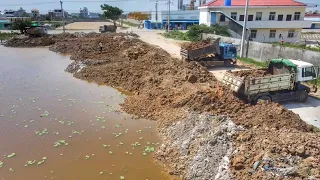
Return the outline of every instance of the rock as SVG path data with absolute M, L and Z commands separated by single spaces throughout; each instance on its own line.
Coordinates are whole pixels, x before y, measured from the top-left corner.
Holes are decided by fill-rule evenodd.
M 232 162 L 232 166 L 237 170 L 240 170 L 244 168 L 245 157 L 243 155 L 239 155 L 235 157 L 234 158 Z
M 305 151 L 305 147 L 303 145 L 298 147 L 297 146 L 296 153 L 301 156 L 304 155 Z
M 190 77 L 189 75 L 187 81 L 191 83 L 196 83 L 197 81 L 197 77 L 195 75 L 191 75 Z

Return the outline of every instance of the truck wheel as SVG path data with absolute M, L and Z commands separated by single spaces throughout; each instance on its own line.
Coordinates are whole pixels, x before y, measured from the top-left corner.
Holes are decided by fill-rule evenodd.
M 271 102 L 272 100 L 270 96 L 261 96 L 257 98 L 254 104 L 256 104 L 260 102 Z
M 303 90 L 299 90 L 297 93 L 297 101 L 300 102 L 306 102 L 308 98 L 308 95 L 307 91 Z

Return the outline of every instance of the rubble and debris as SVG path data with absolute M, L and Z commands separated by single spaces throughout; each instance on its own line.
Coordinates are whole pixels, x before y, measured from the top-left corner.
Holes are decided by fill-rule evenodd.
M 180 46 L 183 48 L 189 50 L 197 49 L 205 47 L 209 45 L 212 45 L 211 40 L 202 40 L 204 41 L 196 42 L 188 43 L 184 43 Z
M 125 111 L 138 117 L 157 120 L 158 128 L 163 141 L 155 157 L 166 166 L 170 174 L 180 175 L 185 179 L 203 179 L 215 177 L 219 179 L 286 179 L 320 178 L 320 145 L 319 141 L 320 133 L 316 132 L 297 115 L 278 104 L 266 102 L 255 105 L 246 104 L 235 96 L 232 91 L 228 89 L 218 82 L 213 75 L 196 62 L 187 62 L 173 58 L 164 50 L 141 41 L 133 35 L 109 33 L 103 34 L 92 33 L 88 34 L 68 34 L 51 36 L 54 42 L 50 48 L 52 51 L 69 54 L 74 61 L 66 70 L 73 73 L 75 77 L 122 89 L 134 94 L 127 97 L 122 107 Z M 30 47 L 34 46 L 31 39 L 26 38 L 25 40 L 9 40 L 7 46 L 19 46 Z M 254 76 L 264 76 L 266 72 L 254 71 Z M 238 72 L 241 77 L 250 77 L 249 73 Z M 100 41 L 104 47 L 101 53 L 98 47 Z M 225 165 L 229 162 L 229 168 Z

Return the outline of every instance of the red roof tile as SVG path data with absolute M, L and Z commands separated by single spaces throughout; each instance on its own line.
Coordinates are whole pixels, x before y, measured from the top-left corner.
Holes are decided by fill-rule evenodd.
M 302 3 L 292 0 L 250 0 L 249 2 L 249 6 L 306 6 L 306 4 Z M 214 1 L 207 3 L 201 6 L 224 6 L 225 0 L 214 0 Z M 246 0 L 230 0 L 232 1 L 231 5 L 234 6 L 245 6 L 246 2 Z

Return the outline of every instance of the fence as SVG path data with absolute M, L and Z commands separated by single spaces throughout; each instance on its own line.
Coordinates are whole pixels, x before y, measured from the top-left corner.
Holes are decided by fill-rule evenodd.
M 249 45 L 248 56 L 250 58 L 254 59 L 258 61 L 266 61 L 270 59 L 279 58 L 285 58 L 292 59 L 301 60 L 320 66 L 320 52 L 317 52 L 313 51 L 294 48 L 286 47 L 264 43 L 250 41 Z M 211 38 L 221 38 L 220 42 L 230 43 L 236 44 L 238 51 L 240 51 L 240 47 L 241 39 L 226 37 L 220 36 L 213 34 L 202 34 L 202 38 L 204 39 Z

